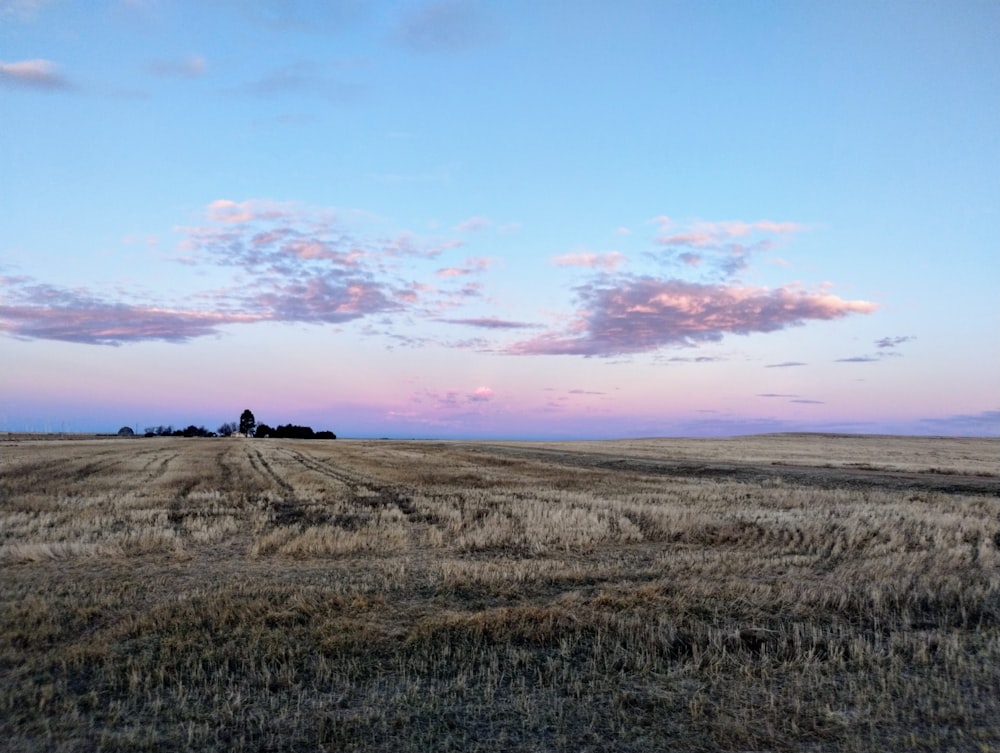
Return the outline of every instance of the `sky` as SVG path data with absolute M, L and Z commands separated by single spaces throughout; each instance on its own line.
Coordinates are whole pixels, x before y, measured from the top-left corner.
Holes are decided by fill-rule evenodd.
M 260 422 L 304 424 L 346 437 L 583 439 L 659 436 L 721 436 L 784 431 L 1000 436 L 1000 4 L 994 0 L 698 1 L 249 0 L 0 0 L 0 431 L 102 432 L 162 425 L 216 427 L 250 409 Z

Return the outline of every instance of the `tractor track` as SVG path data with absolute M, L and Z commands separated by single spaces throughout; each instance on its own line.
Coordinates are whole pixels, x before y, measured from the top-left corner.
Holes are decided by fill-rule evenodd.
M 409 520 L 416 522 L 421 521 L 421 514 L 412 501 L 412 497 L 405 489 L 392 485 L 382 483 L 368 476 L 343 470 L 330 463 L 316 458 L 296 449 L 281 447 L 278 451 L 285 457 L 310 471 L 347 487 L 351 494 L 353 504 L 359 508 L 397 507 Z M 288 500 L 283 504 L 283 509 L 294 503 L 294 500 Z M 284 510 L 287 516 L 290 511 Z
M 910 472 L 854 467 L 842 467 L 786 464 L 782 463 L 762 464 L 732 462 L 698 462 L 630 457 L 601 453 L 568 452 L 555 449 L 485 444 L 476 446 L 476 452 L 583 469 L 660 476 L 754 483 L 777 481 L 829 489 L 845 489 L 926 492 L 1000 497 L 1000 477 L 930 472 Z

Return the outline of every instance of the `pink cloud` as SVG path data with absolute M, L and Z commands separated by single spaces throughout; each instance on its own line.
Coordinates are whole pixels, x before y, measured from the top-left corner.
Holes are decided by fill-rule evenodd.
M 700 266 L 707 272 L 721 278 L 730 278 L 746 268 L 753 253 L 771 249 L 775 244 L 774 236 L 802 231 L 806 227 L 798 223 L 761 220 L 750 222 L 733 220 L 717 222 L 695 222 L 675 232 L 666 233 L 657 237 L 656 242 L 677 256 L 666 259 L 678 261 L 686 266 Z M 675 224 L 666 218 L 657 218 L 662 230 L 675 230 Z
M 146 305 L 140 305 L 102 300 L 83 292 L 66 290 L 42 284 L 26 284 L 24 279 L 5 278 L 1 280 L 8 289 L 3 298 L 17 302 L 0 304 L 0 330 L 19 338 L 57 340 L 80 343 L 112 345 L 149 340 L 182 341 L 216 333 L 221 325 L 262 321 L 263 316 L 250 312 L 189 311 Z
M 582 306 L 567 331 L 546 333 L 510 346 L 506 352 L 522 355 L 561 354 L 606 356 L 653 351 L 665 346 L 717 341 L 726 335 L 770 332 L 816 320 L 836 319 L 853 313 L 872 313 L 878 305 L 867 301 L 848 301 L 827 293 L 809 293 L 789 288 L 775 289 L 701 284 L 647 277 L 621 279 L 619 286 L 587 285 L 577 289 Z
M 485 229 L 492 224 L 488 218 L 483 216 L 474 216 L 458 224 L 454 229 L 460 232 L 473 232 Z
M 209 219 L 215 222 L 239 224 L 262 220 L 275 220 L 289 217 L 291 213 L 287 207 L 283 207 L 273 202 L 261 200 L 250 200 L 239 202 L 223 199 L 210 202 L 207 211 Z
M 369 254 L 358 248 L 352 247 L 345 251 L 337 250 L 337 242 L 303 238 L 290 241 L 281 245 L 280 251 L 305 261 L 314 260 L 320 260 L 331 261 L 346 267 L 354 267 Z
M 390 412 L 393 417 L 406 419 L 407 421 L 430 425 L 449 426 L 468 426 L 470 421 L 475 421 L 492 413 L 489 405 L 495 398 L 495 391 L 490 386 L 481 386 L 472 391 L 457 389 L 449 389 L 442 391 L 430 389 L 416 389 L 408 395 L 406 410 Z
M 199 258 L 219 264 L 257 270 L 269 269 L 280 274 L 293 274 L 311 264 L 331 264 L 348 269 L 383 274 L 395 266 L 395 260 L 408 258 L 428 259 L 457 244 L 443 241 L 432 245 L 405 231 L 390 238 L 354 237 L 336 220 L 331 212 L 298 208 L 286 203 L 255 199 L 239 202 L 224 199 L 213 201 L 207 208 L 210 225 L 177 228 L 186 235 L 180 247 L 193 253 L 187 258 L 193 263 Z
M 766 233 L 779 234 L 799 232 L 805 229 L 802 224 L 791 222 L 775 222 L 764 220 L 753 223 L 756 229 Z
M 461 267 L 451 267 L 439 269 L 435 274 L 440 277 L 454 277 L 465 276 L 480 273 L 486 271 L 492 264 L 492 260 L 484 257 L 468 257 Z
M 767 220 L 760 220 L 755 222 L 733 221 L 707 222 L 697 222 L 691 225 L 687 231 L 658 237 L 656 241 L 665 246 L 692 246 L 698 248 L 706 248 L 720 246 L 735 238 L 741 238 L 756 234 L 773 235 L 788 234 L 805 230 L 804 225 L 792 222 L 778 222 Z M 672 223 L 667 224 L 661 223 L 661 229 L 672 227 Z
M 360 319 L 372 314 L 397 312 L 408 302 L 404 291 L 397 291 L 388 284 L 356 276 L 352 278 L 334 272 L 309 276 L 288 276 L 276 279 L 260 278 L 252 287 L 256 292 L 246 296 L 241 288 L 200 295 L 201 306 L 160 306 L 104 299 L 82 290 L 70 290 L 37 283 L 26 278 L 2 278 L 4 303 L 0 305 L 0 331 L 19 338 L 56 340 L 103 345 L 112 345 L 149 340 L 179 342 L 217 333 L 222 325 L 251 324 L 264 321 L 322 323 L 339 323 Z
M 448 250 L 461 247 L 466 244 L 462 241 L 443 241 L 424 247 L 412 232 L 402 232 L 395 237 L 382 243 L 379 252 L 387 256 L 403 257 L 433 258 Z
M 716 245 L 719 241 L 719 236 L 708 232 L 693 232 L 678 234 L 657 238 L 658 242 L 664 245 L 673 246 L 677 245 L 684 246 L 692 246 L 698 248 L 704 248 Z
M 335 276 L 315 276 L 301 280 L 291 280 L 283 284 L 276 284 L 266 291 L 242 300 L 241 307 L 245 310 L 258 313 L 260 318 L 273 321 L 288 321 L 323 323 L 340 323 L 360 318 L 370 314 L 391 312 L 401 308 L 401 299 L 397 298 L 394 291 L 385 286 L 363 279 L 340 279 Z
M 13 62 L 6 62 L 0 61 L 0 84 L 7 84 L 52 90 L 72 88 L 68 80 L 61 75 L 57 65 L 51 61 L 44 59 L 33 59 Z
M 495 261 L 486 257 L 469 257 L 456 270 L 461 278 L 452 290 L 442 291 L 424 281 L 397 277 L 396 267 L 407 257 L 417 263 L 439 253 L 411 233 L 402 233 L 390 240 L 371 237 L 353 238 L 330 214 L 259 199 L 238 202 L 220 198 L 207 207 L 208 222 L 203 227 L 181 228 L 184 263 L 235 269 L 230 287 L 203 292 L 160 306 L 130 299 L 121 292 L 98 293 L 47 286 L 26 278 L 4 278 L 0 330 L 14 337 L 66 340 L 96 344 L 117 344 L 142 340 L 180 341 L 214 333 L 224 324 L 262 322 L 341 323 L 410 309 L 416 316 L 433 317 L 445 307 L 456 307 L 483 294 L 483 286 L 468 276 L 487 271 Z M 475 326 L 500 328 L 502 322 L 481 320 Z
M 617 251 L 605 252 L 607 253 L 581 252 L 570 253 L 552 258 L 552 262 L 555 266 L 562 267 L 575 266 L 600 269 L 610 271 L 617 269 L 625 260 L 625 256 Z

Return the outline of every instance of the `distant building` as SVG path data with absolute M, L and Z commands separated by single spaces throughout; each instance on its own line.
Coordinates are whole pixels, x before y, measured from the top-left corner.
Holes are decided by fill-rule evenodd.
M 133 437 L 135 434 L 132 428 L 126 426 L 122 426 L 116 434 L 120 437 Z

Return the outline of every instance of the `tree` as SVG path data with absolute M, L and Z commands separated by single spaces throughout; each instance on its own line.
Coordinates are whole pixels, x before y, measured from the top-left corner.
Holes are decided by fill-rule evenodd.
M 217 430 L 218 434 L 224 437 L 229 437 L 233 434 L 239 431 L 239 425 L 235 422 L 225 422 Z
M 239 422 L 239 432 L 247 436 L 252 436 L 256 425 L 256 422 L 253 413 L 248 409 L 241 414 Z

